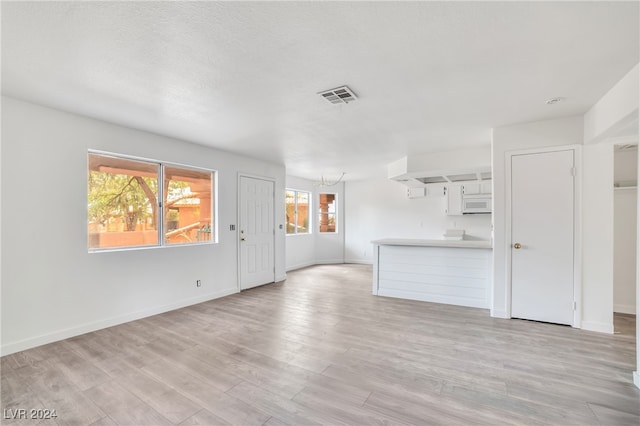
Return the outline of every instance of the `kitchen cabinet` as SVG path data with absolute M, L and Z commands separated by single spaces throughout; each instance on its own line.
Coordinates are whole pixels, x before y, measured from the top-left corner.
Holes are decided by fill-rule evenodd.
M 400 298 L 480 308 L 490 308 L 490 295 L 492 247 L 491 241 L 463 240 L 458 241 L 440 240 L 397 239 L 374 240 L 374 259 L 372 289 L 373 295 Z
M 411 187 L 407 189 L 407 195 L 409 199 L 420 198 L 425 197 L 427 193 L 427 188 L 423 187 Z
M 447 187 L 446 195 L 447 193 L 447 201 L 446 214 L 450 216 L 462 215 L 462 196 L 463 186 L 459 184 L 452 184 Z
M 476 182 L 470 183 L 466 183 L 462 185 L 462 195 L 489 195 L 492 193 L 491 186 L 491 180 L 486 181 Z
M 492 194 L 492 180 L 489 180 L 481 182 L 481 190 L 483 194 Z
M 463 185 L 462 186 L 462 191 L 463 195 L 476 195 L 481 193 L 481 184 L 479 183 L 467 183 Z
M 407 197 L 410 199 L 429 197 L 441 197 L 445 195 L 445 188 L 443 184 L 433 184 L 417 187 L 411 187 L 407 188 Z
M 463 202 L 465 198 L 490 198 L 492 193 L 491 185 L 493 181 L 489 180 L 478 181 L 459 183 L 452 183 L 446 186 L 447 204 L 445 213 L 450 216 L 462 215 L 464 210 L 464 204 Z

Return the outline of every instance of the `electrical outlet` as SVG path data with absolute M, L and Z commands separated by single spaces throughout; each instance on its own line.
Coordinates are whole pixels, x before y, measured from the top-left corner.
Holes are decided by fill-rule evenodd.
M 201 287 L 201 280 L 196 280 L 196 287 Z

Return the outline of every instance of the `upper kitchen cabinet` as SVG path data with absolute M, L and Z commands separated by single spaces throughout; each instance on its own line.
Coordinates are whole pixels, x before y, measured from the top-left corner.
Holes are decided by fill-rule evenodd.
M 492 174 L 491 165 L 491 152 L 490 147 L 460 151 L 451 151 L 404 157 L 388 165 L 388 178 L 403 184 L 407 186 L 407 194 L 409 198 L 418 198 L 436 195 L 446 195 L 446 215 L 457 215 L 479 213 L 491 213 Z
M 490 178 L 489 180 L 486 180 L 478 182 L 465 182 L 462 186 L 462 195 L 492 195 L 492 186 Z
M 462 189 L 463 191 L 462 185 L 458 184 L 452 184 L 447 187 L 447 205 L 445 213 L 450 216 L 462 215 Z
M 408 187 L 407 190 L 407 195 L 410 199 L 414 198 L 433 197 L 441 197 L 446 195 L 446 188 L 444 184 L 428 184 L 428 185 Z
M 491 179 L 484 181 L 479 181 L 459 183 L 452 183 L 446 186 L 447 201 L 447 205 L 445 213 L 450 216 L 469 214 L 484 214 L 491 213 L 492 209 L 492 204 Z

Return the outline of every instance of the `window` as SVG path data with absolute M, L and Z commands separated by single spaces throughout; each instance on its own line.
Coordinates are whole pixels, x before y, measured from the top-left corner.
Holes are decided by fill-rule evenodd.
M 157 246 L 214 242 L 215 217 L 213 207 L 215 172 L 196 168 L 167 164 L 115 155 L 90 152 L 88 156 L 88 246 L 91 251 L 106 249 L 151 247 Z
M 183 244 L 197 242 L 213 241 L 212 213 L 213 209 L 212 197 L 213 193 L 213 172 L 197 169 L 170 165 L 166 165 L 163 170 L 164 184 L 164 226 L 165 244 Z
M 321 193 L 319 196 L 319 232 L 324 233 L 336 233 L 336 194 L 328 193 Z
M 310 233 L 309 213 L 310 192 L 287 190 L 285 198 L 286 208 L 286 234 L 306 234 Z

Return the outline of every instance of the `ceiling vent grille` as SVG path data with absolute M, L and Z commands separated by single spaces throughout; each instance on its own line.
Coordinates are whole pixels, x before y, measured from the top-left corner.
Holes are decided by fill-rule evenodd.
M 357 100 L 355 93 L 351 89 L 346 86 L 342 86 L 340 87 L 320 92 L 319 94 L 328 101 L 333 104 L 345 104 Z

